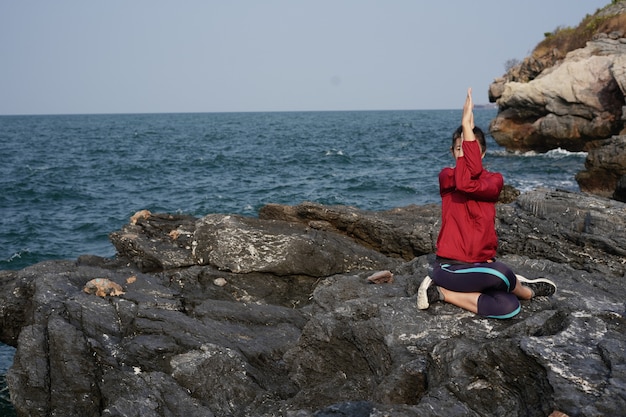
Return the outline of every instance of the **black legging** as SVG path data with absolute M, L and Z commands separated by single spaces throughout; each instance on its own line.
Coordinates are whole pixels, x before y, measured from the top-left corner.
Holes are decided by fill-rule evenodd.
M 464 263 L 449 264 L 444 262 L 434 262 L 432 278 L 436 285 L 455 292 L 480 292 L 481 294 L 478 299 L 478 314 L 485 317 L 504 319 L 512 317 L 520 312 L 520 303 L 516 295 L 511 293 L 517 284 L 517 278 L 511 269 L 502 262 L 495 261 L 470 264 Z

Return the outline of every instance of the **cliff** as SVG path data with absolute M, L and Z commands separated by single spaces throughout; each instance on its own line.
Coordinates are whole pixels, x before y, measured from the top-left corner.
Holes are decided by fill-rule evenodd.
M 539 190 L 521 195 L 515 202 L 497 205 L 497 226 L 500 239 L 500 259 L 527 277 L 548 276 L 559 284 L 556 296 L 523 302 L 521 314 L 509 320 L 488 320 L 441 302 L 424 311 L 416 309 L 416 290 L 428 270 L 438 230 L 439 205 L 410 206 L 382 212 L 368 212 L 349 207 L 304 203 L 297 206 L 267 205 L 257 218 L 224 215 L 192 216 L 142 213 L 121 229 L 110 234 L 119 255 L 113 260 L 84 255 L 75 261 L 47 261 L 19 271 L 0 271 L 1 341 L 17 347 L 14 363 L 6 378 L 19 416 L 294 416 L 546 416 L 557 410 L 571 416 L 619 415 L 626 407 L 626 312 L 624 302 L 626 295 L 626 204 L 583 194 Z M 380 269 L 393 271 L 393 282 L 372 285 L 367 278 Z
M 612 198 L 621 199 L 625 192 L 623 185 L 626 181 L 626 164 L 623 156 L 615 158 L 613 152 L 617 149 L 623 149 L 626 138 L 618 135 L 624 134 L 626 80 L 626 2 L 616 2 L 588 16 L 575 28 L 562 28 L 550 34 L 535 49 L 532 54 L 492 83 L 489 90 L 490 100 L 498 104 L 498 116 L 491 122 L 490 131 L 496 142 L 509 150 L 522 151 L 533 150 L 543 152 L 557 148 L 573 151 L 590 151 L 585 168 L 577 177 L 581 190 Z

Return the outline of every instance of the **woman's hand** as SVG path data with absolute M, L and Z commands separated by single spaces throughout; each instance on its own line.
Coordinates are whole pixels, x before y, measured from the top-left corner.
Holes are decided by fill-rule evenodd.
M 466 115 L 471 113 L 473 110 L 472 90 L 471 86 L 468 90 L 463 110 L 463 117 L 465 118 Z
M 473 109 L 472 90 L 470 86 L 467 92 L 465 103 L 463 109 L 462 123 L 463 131 L 463 139 L 466 141 L 474 141 L 475 137 L 473 132 L 474 126 Z

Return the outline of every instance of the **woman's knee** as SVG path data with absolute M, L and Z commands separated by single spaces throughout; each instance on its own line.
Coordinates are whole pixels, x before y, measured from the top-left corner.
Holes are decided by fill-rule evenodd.
M 506 278 L 506 282 L 508 289 L 508 291 L 512 291 L 515 287 L 517 282 L 517 278 L 516 275 L 511 268 L 507 265 L 498 261 L 492 262 L 489 266 L 501 273 Z
M 517 297 L 513 294 L 501 292 L 489 294 L 483 294 L 479 297 L 478 304 L 478 314 L 485 317 L 504 319 L 513 317 L 519 313 L 521 309 L 520 303 Z

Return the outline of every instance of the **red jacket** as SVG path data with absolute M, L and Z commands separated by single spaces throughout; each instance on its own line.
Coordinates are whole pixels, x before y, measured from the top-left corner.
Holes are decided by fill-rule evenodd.
M 444 168 L 439 175 L 440 192 L 442 199 L 442 223 L 437 242 L 437 256 L 470 263 L 486 261 L 495 257 L 497 246 L 497 237 L 495 229 L 495 205 L 503 186 L 503 178 L 501 174 L 489 172 L 483 169 L 480 146 L 477 141 L 464 141 L 462 145 L 464 156 L 457 159 L 455 168 Z

